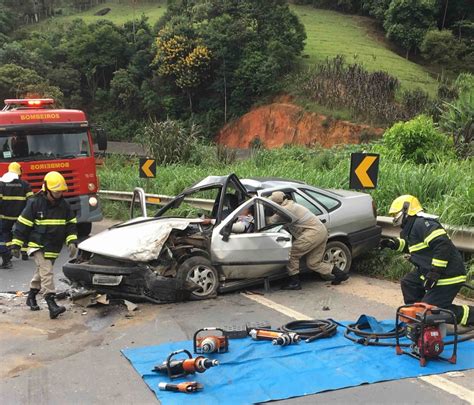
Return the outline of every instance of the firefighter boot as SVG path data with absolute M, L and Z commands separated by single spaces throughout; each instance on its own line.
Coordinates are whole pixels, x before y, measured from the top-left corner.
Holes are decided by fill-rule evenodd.
M 2 263 L 1 268 L 5 269 L 9 269 L 13 267 L 11 259 L 12 258 L 11 254 L 9 252 L 1 255 L 2 259 Z
M 50 318 L 53 319 L 57 318 L 58 316 L 66 311 L 66 308 L 63 306 L 58 306 L 56 302 L 55 301 L 55 295 L 54 293 L 50 293 L 45 295 L 45 300 L 48 306 L 49 311 L 50 315 Z
M 284 290 L 301 290 L 301 286 L 298 273 L 289 277 L 289 280 L 287 284 L 283 285 L 281 289 Z
M 332 272 L 332 273 L 335 277 L 335 279 L 330 283 L 333 285 L 339 285 L 342 281 L 346 281 L 349 277 L 349 275 L 340 269 L 336 266 L 334 266 Z
M 29 306 L 32 311 L 36 311 L 41 309 L 40 308 L 36 300 L 36 296 L 39 292 L 41 290 L 37 289 L 31 288 L 27 296 L 26 305 Z

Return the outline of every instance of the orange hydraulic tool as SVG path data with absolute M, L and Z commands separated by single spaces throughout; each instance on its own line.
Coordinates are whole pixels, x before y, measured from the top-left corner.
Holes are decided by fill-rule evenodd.
M 200 391 L 203 389 L 203 385 L 197 382 L 193 381 L 194 382 L 184 382 L 177 384 L 172 384 L 164 382 L 160 382 L 158 386 L 160 390 L 166 391 L 170 391 L 187 393 L 191 393 L 195 392 Z
M 224 353 L 228 351 L 229 344 L 228 337 L 225 333 L 223 329 L 214 327 L 210 327 L 206 328 L 202 328 L 195 332 L 193 341 L 194 343 L 194 353 Z M 203 331 L 220 331 L 222 335 L 218 336 L 213 335 L 198 337 L 199 333 Z
M 162 364 L 156 365 L 152 371 L 162 373 L 167 373 L 170 379 L 176 378 L 196 373 L 202 373 L 212 367 L 219 365 L 219 361 L 209 359 L 199 355 L 197 358 L 192 358 L 191 353 L 187 350 L 183 349 L 171 353 L 166 360 Z M 172 357 L 180 353 L 184 353 L 189 357 L 186 359 L 176 360 L 172 360 Z
M 284 346 L 299 343 L 300 339 L 299 335 L 293 332 L 287 332 L 277 331 L 265 329 L 251 329 L 249 335 L 255 340 L 271 340 L 273 345 L 277 345 Z

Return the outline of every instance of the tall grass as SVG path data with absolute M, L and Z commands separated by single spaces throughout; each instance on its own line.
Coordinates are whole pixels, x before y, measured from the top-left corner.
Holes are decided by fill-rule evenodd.
M 119 157 L 108 157 L 99 172 L 102 189 L 130 191 L 137 186 L 143 187 L 146 192 L 169 195 L 175 195 L 199 180 L 210 175 L 223 175 L 235 172 L 240 178 L 253 177 L 280 177 L 300 180 L 319 187 L 349 189 L 350 152 L 361 151 L 361 146 L 353 145 L 328 150 L 315 148 L 311 149 L 293 146 L 276 150 L 258 150 L 253 153 L 251 158 L 226 165 L 218 160 L 215 148 L 207 146 L 201 149 L 202 156 L 193 157 L 200 161 L 199 165 L 180 164 L 157 167 L 157 177 L 153 179 L 139 179 L 138 174 L 138 159 L 132 161 Z M 380 160 L 378 186 L 376 190 L 369 191 L 377 204 L 380 215 L 387 215 L 389 207 L 394 198 L 403 194 L 413 194 L 419 198 L 426 211 L 440 216 L 442 222 L 462 226 L 474 226 L 474 159 L 461 161 L 453 160 L 442 161 L 436 164 L 422 165 L 391 160 L 382 154 Z M 370 145 L 365 145 L 366 152 L 378 149 Z

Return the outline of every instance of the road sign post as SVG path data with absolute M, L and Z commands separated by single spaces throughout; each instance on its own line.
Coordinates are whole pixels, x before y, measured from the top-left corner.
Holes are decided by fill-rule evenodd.
M 350 189 L 376 189 L 379 163 L 380 154 L 362 153 L 351 153 L 350 180 Z

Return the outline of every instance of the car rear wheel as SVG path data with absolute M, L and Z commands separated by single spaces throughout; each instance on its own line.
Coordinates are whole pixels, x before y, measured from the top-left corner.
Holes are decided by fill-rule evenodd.
M 352 256 L 350 250 L 347 245 L 342 242 L 338 241 L 331 241 L 327 243 L 323 261 L 336 265 L 340 269 L 347 273 L 349 272 L 351 266 L 352 260 Z
M 177 278 L 183 280 L 187 280 L 194 283 L 200 287 L 200 288 L 192 292 L 190 298 L 196 300 L 203 300 L 215 296 L 218 287 L 219 281 L 217 270 L 212 266 L 210 261 L 206 258 L 201 256 L 194 256 L 184 261 L 180 266 L 177 273 Z

